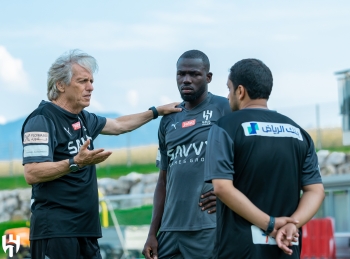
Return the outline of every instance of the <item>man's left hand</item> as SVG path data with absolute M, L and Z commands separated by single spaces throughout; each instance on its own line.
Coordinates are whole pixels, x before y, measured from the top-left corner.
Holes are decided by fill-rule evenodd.
M 181 112 L 182 110 L 183 109 L 177 106 L 182 102 L 175 102 L 173 103 L 172 103 L 156 107 L 157 110 L 160 117 L 161 116 L 166 115 L 175 112 Z
M 201 199 L 204 199 L 199 203 L 199 207 L 200 205 L 202 211 L 206 211 L 206 209 L 208 213 L 211 214 L 216 212 L 216 195 L 215 195 L 213 190 L 211 190 L 201 195 Z

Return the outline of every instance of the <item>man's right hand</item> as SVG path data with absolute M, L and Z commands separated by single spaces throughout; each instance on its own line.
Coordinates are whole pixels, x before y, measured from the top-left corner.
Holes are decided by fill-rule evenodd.
M 295 225 L 300 222 L 299 221 L 294 219 L 295 218 L 287 217 L 276 217 L 275 219 L 275 223 L 274 230 L 270 233 L 270 237 L 271 236 L 275 238 L 277 234 L 277 231 L 284 226 L 289 223 L 295 224 Z
M 292 242 L 297 242 L 299 237 L 299 231 L 295 224 L 291 223 L 287 223 L 287 224 L 278 230 L 276 237 L 276 241 L 279 248 L 283 250 L 283 252 L 289 255 L 293 254 L 293 250 L 289 248 L 292 246 Z
M 152 236 L 148 236 L 148 237 L 144 246 L 142 253 L 145 257 L 147 259 L 158 259 L 158 242 L 155 235 L 154 237 L 152 234 Z
M 112 153 L 111 151 L 104 151 L 104 149 L 89 150 L 88 147 L 90 144 L 90 139 L 88 139 L 80 148 L 79 152 L 74 158 L 75 163 L 79 165 L 79 167 L 82 167 L 88 165 L 92 165 L 100 163 L 106 160 Z

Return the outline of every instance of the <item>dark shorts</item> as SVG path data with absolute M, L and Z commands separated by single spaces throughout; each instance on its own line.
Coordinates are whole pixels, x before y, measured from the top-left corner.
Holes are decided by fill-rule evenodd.
M 100 253 L 100 248 L 98 244 L 97 238 L 76 237 L 66 237 L 62 238 L 55 238 L 36 240 L 32 240 L 30 245 L 31 251 L 31 257 L 34 259 L 102 259 Z
M 202 259 L 211 258 L 214 246 L 216 235 L 216 229 L 214 228 L 212 229 L 206 229 L 198 231 L 178 231 L 160 232 L 157 237 L 158 243 L 158 259 Z

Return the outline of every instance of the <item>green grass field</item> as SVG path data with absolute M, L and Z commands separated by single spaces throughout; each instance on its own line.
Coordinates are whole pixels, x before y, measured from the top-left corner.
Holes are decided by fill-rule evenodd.
M 160 170 L 155 166 L 155 162 L 150 164 L 134 164 L 129 166 L 123 165 L 114 165 L 102 167 L 98 167 L 97 170 L 97 177 L 100 178 L 108 177 L 111 178 L 118 178 L 121 176 L 126 175 L 132 172 L 135 172 L 144 174 L 157 172 Z
M 156 172 L 160 169 L 158 169 L 153 162 L 153 164 L 134 164 L 130 166 L 122 165 L 113 165 L 102 167 L 97 167 L 97 177 L 100 178 L 108 177 L 109 178 L 113 178 L 117 179 L 121 176 L 126 175 L 132 172 L 136 172 L 145 174 L 150 173 Z M 31 186 L 26 183 L 23 175 L 16 175 L 12 176 L 4 176 L 0 177 L 0 190 L 6 190 L 18 188 L 28 188 Z
M 27 184 L 25 180 L 23 175 L 16 175 L 12 176 L 0 177 L 0 190 L 7 190 L 19 188 L 27 188 L 31 187 L 31 186 Z
M 116 216 L 118 220 L 119 225 L 129 225 L 136 226 L 145 225 L 149 225 L 151 221 L 152 215 L 153 206 L 151 205 L 146 205 L 141 207 L 129 209 L 117 210 L 114 211 Z M 113 223 L 110 215 L 109 214 L 109 219 L 110 225 L 113 225 Z

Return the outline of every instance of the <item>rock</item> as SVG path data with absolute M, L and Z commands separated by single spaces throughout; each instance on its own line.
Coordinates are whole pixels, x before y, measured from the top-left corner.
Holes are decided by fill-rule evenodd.
M 147 174 L 143 175 L 142 180 L 145 184 L 153 183 L 158 181 L 159 173 L 150 173 L 152 174 Z
M 0 214 L 0 222 L 3 222 L 10 221 L 11 218 L 10 213 L 8 213 L 4 211 Z
M 317 153 L 318 161 L 320 166 L 322 167 L 324 164 L 326 160 L 326 159 L 330 153 L 328 150 L 319 150 Z
M 335 166 L 331 165 L 327 165 L 321 168 L 321 174 L 322 176 L 333 175 L 337 173 L 337 170 Z
M 329 154 L 324 163 L 326 165 L 335 165 L 335 166 L 339 165 L 343 163 L 345 163 L 345 157 L 346 159 L 345 153 L 341 152 L 333 152 Z
M 19 203 L 18 202 L 17 198 L 13 197 L 11 197 L 5 200 L 4 201 L 4 211 L 11 213 L 17 208 Z
M 145 184 L 142 182 L 140 182 L 136 184 L 131 187 L 129 194 L 140 194 L 144 193 L 144 188 Z
M 135 172 L 132 172 L 125 176 L 121 176 L 118 180 L 120 182 L 127 187 L 128 187 L 128 190 L 130 190 L 132 186 L 136 184 L 142 180 L 143 175 Z M 129 191 L 128 192 L 129 194 Z
M 23 200 L 21 201 L 20 210 L 26 212 L 30 212 L 30 199 L 29 201 L 25 200 Z
M 143 194 L 144 193 L 154 193 L 157 183 L 158 182 L 152 182 L 154 183 L 150 183 L 144 186 Z
M 136 173 L 137 172 L 132 172 L 130 173 L 125 176 L 121 176 L 119 179 L 127 180 L 133 182 L 137 182 L 141 181 L 142 177 L 143 179 L 144 174 Z
M 122 182 L 115 179 L 109 178 L 103 178 L 98 180 L 98 186 L 103 195 L 109 195 L 124 194 L 128 193 L 128 192 L 130 188 L 129 184 L 126 184 Z
M 344 163 L 346 164 L 342 164 L 337 167 L 337 170 L 338 174 L 349 174 L 350 172 L 350 163 Z
M 24 189 L 18 189 L 18 196 L 19 200 L 29 200 L 30 202 L 31 196 L 31 188 L 28 188 Z
M 22 220 L 26 220 L 28 218 L 23 211 L 19 210 L 15 210 L 12 214 L 11 216 L 11 220 L 16 221 Z

